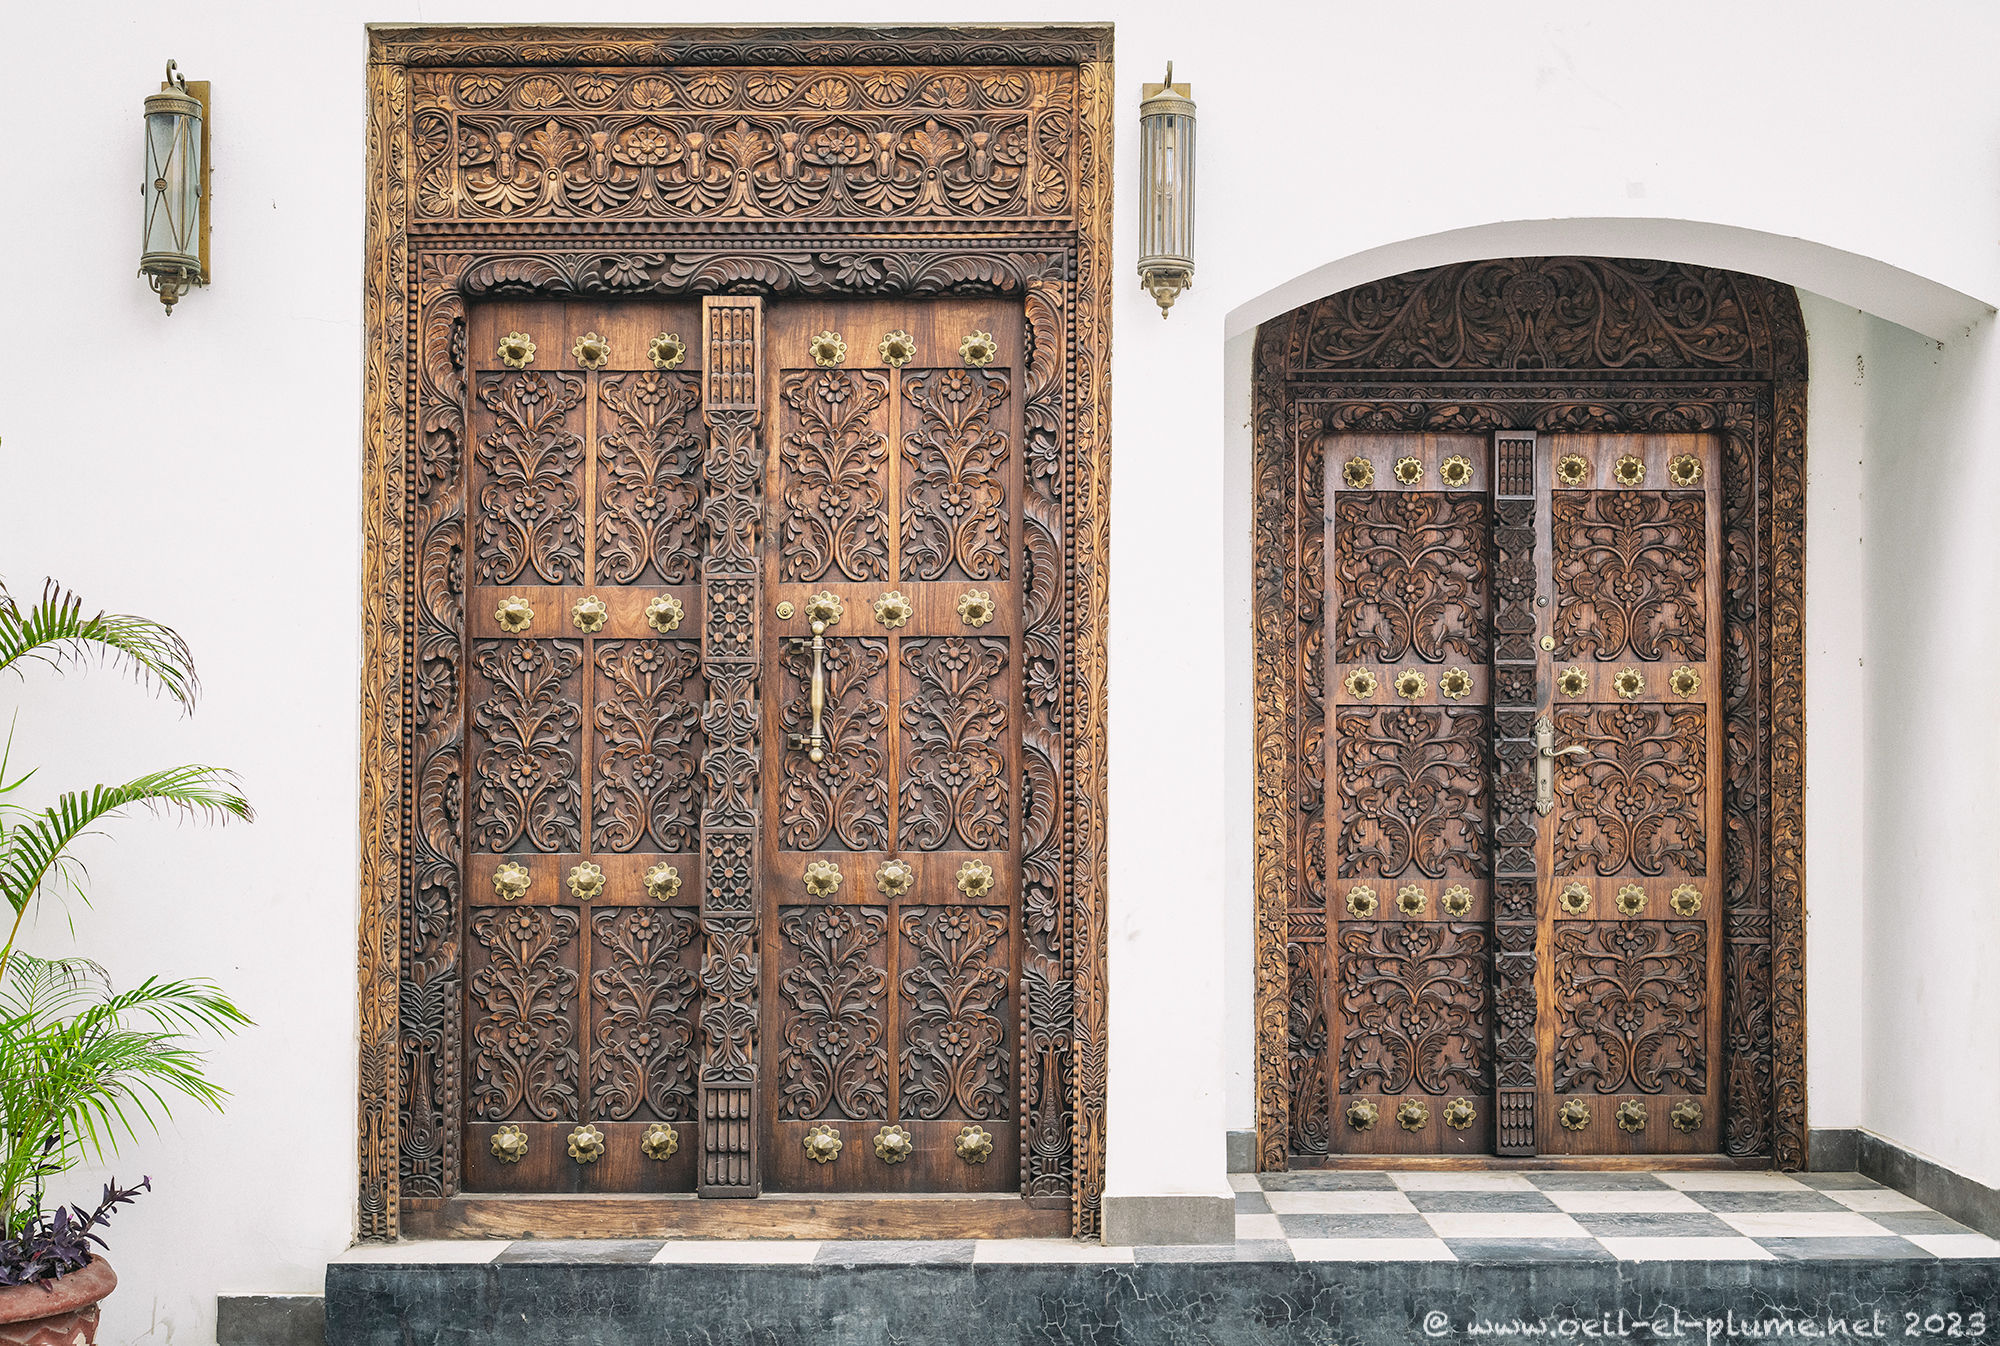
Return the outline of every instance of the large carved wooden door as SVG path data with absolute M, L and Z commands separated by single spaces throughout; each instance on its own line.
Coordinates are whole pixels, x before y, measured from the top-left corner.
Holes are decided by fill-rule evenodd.
M 468 460 L 468 769 L 461 819 L 469 854 L 464 1022 L 469 1062 L 464 1134 L 468 1190 L 526 1192 L 1007 1192 L 1022 1188 L 1019 1098 L 1024 810 L 1049 808 L 1049 782 L 1023 770 L 1023 311 L 1018 299 L 772 304 L 751 300 L 485 303 L 467 321 L 473 441 Z
M 1327 710 L 1324 755 L 1325 937 L 1295 944 L 1294 1040 L 1320 1055 L 1326 1096 L 1324 1148 L 1335 1153 L 1524 1154 L 1704 1153 L 1718 1149 L 1720 999 L 1718 702 L 1718 441 L 1705 435 L 1552 436 L 1343 434 L 1327 437 L 1323 645 Z

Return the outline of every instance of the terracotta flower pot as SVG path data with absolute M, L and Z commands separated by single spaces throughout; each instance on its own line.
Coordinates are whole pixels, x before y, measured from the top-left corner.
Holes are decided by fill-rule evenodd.
M 0 1346 L 94 1346 L 99 1319 L 99 1303 L 115 1289 L 118 1278 L 103 1257 L 95 1257 L 81 1269 L 49 1282 L 0 1289 Z

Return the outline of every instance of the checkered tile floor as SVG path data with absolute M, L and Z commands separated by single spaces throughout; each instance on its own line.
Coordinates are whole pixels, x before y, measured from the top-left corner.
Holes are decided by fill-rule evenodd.
M 1625 1260 L 1741 1260 L 1851 1258 L 2000 1258 L 2000 1243 L 1856 1173 L 1781 1174 L 1737 1172 L 1569 1172 L 1305 1172 L 1231 1175 L 1237 1194 L 1237 1254 L 1299 1260 Z

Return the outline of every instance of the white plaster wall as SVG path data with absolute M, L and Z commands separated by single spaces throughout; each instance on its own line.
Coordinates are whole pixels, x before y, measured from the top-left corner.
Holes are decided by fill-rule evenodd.
M 16 260 L 0 298 L 0 572 L 19 588 L 53 571 L 97 601 L 173 621 L 193 640 L 208 681 L 202 713 L 185 721 L 102 673 L 58 685 L 39 673 L 1 695 L 22 705 L 17 762 L 48 761 L 51 787 L 194 757 L 241 768 L 261 821 L 214 833 L 137 820 L 93 856 L 98 906 L 44 916 L 33 946 L 90 951 L 127 979 L 158 969 L 221 978 L 261 1024 L 217 1053 L 217 1071 L 237 1091 L 226 1120 L 188 1113 L 116 1168 L 153 1174 L 158 1189 L 114 1231 L 124 1285 L 109 1307 L 105 1341 L 207 1341 L 218 1290 L 307 1290 L 352 1228 L 354 1055 L 353 955 L 364 21 L 659 21 L 661 7 L 636 0 L 390 0 L 390 4 L 105 0 L 87 10 L 4 0 L 9 95 L 28 125 L 9 140 L 10 204 L 0 215 L 0 254 Z M 1667 221 L 1647 236 L 1718 247 L 1699 222 L 1879 260 L 1892 300 L 1912 274 L 1987 300 L 2000 293 L 2000 103 L 1987 76 L 2000 13 L 1977 3 L 1616 6 L 1557 0 L 1526 8 L 1453 0 L 1410 5 L 1103 0 L 1090 15 L 1118 22 L 1119 170 L 1111 724 L 1111 1191 L 1132 1194 L 1224 1191 L 1220 1132 L 1250 1115 L 1223 1095 L 1247 1064 L 1244 757 L 1241 592 L 1225 589 L 1225 539 L 1241 536 L 1222 447 L 1241 421 L 1225 398 L 1224 332 L 1293 279 L 1377 247 L 1499 221 Z M 1869 1060 L 1906 1085 L 1893 1107 L 1866 1087 L 1862 1115 L 1963 1168 L 1982 1163 L 1970 1105 L 1893 1026 L 1936 995 L 1935 1043 L 1963 1046 L 1976 949 L 1941 924 L 1973 903 L 1996 821 L 1969 789 L 1991 734 L 1940 711 L 1873 721 L 1871 782 L 1925 725 L 1956 772 L 1946 789 L 1914 755 L 1899 767 L 1912 801 L 1866 832 L 1870 957 L 1898 978 L 1871 982 Z M 168 320 L 134 277 L 139 107 L 168 55 L 215 86 L 215 285 Z M 1201 104 L 1202 154 L 1198 285 L 1163 322 L 1129 276 L 1137 87 L 1172 56 Z M 1893 601 L 1899 650 L 1983 651 L 1979 502 L 1959 479 L 1926 487 L 1960 531 L 1932 535 L 1913 512 L 1893 515 L 1945 599 Z M 1023 0 L 1003 10 L 951 0 L 878 0 L 854 16 L 793 0 L 676 16 L 729 21 L 1014 21 L 1076 18 L 1060 0 Z M 1904 460 L 1977 462 L 1997 399 L 1978 362 L 1946 355 L 1931 384 L 1951 394 Z M 1868 570 L 1870 600 L 1919 578 L 1880 563 Z M 1866 275 L 1819 291 L 1865 307 Z M 1884 901 L 1924 907 L 1924 920 L 1877 921 Z M 1913 630 L 1927 610 L 1979 633 Z M 1815 739 L 1814 786 L 1839 752 Z M 1870 490 L 1905 491 L 1909 473 L 1890 473 Z M 1872 692 L 1886 662 L 1871 644 Z

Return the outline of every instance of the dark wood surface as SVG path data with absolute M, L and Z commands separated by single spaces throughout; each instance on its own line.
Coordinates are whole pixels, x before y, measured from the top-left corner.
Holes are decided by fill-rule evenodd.
M 559 1195 L 467 1196 L 410 1200 L 404 1210 L 407 1238 L 715 1238 L 857 1239 L 1061 1238 L 1070 1232 L 1068 1210 L 1039 1208 L 1014 1196 L 847 1196 L 828 1194 L 813 1196 L 766 1195 L 752 1200 L 702 1200 L 691 1195 L 651 1197 L 599 1196 L 586 1199 Z

